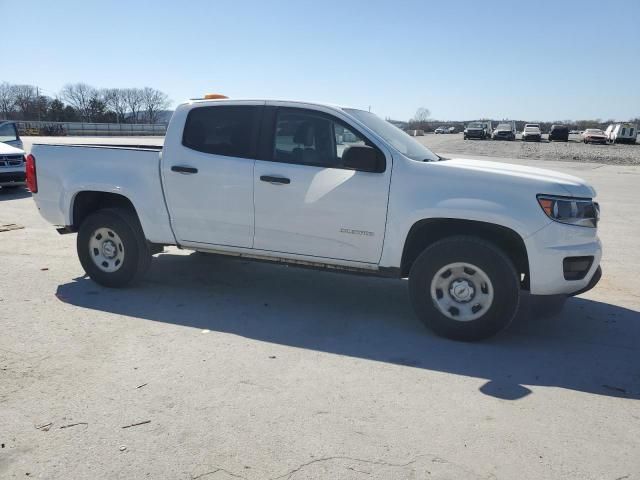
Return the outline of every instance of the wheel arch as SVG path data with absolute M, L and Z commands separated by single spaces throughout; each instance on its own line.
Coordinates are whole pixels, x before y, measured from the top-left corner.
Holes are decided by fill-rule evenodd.
M 445 238 L 457 235 L 465 235 L 474 236 L 490 242 L 499 248 L 510 258 L 521 278 L 521 287 L 529 289 L 529 261 L 526 246 L 522 237 L 515 231 L 510 228 L 493 223 L 471 220 L 448 218 L 432 218 L 417 221 L 412 226 L 406 238 L 403 250 L 401 264 L 401 276 L 405 277 L 409 274 L 411 267 L 416 259 L 424 249 L 436 242 Z
M 110 192 L 90 190 L 77 192 L 71 202 L 71 228 L 76 232 L 86 217 L 95 211 L 106 208 L 121 208 L 129 210 L 135 215 L 139 222 L 142 222 L 133 203 L 129 198 L 121 194 Z

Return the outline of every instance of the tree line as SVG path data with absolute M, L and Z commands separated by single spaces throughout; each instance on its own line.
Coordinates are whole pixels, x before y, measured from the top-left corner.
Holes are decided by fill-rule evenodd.
M 0 119 L 16 120 L 68 122 L 77 121 L 103 123 L 159 123 L 161 112 L 170 107 L 170 100 L 164 92 L 150 87 L 138 88 L 97 88 L 84 83 L 68 83 L 53 97 L 43 94 L 38 86 L 3 82 L 0 85 Z

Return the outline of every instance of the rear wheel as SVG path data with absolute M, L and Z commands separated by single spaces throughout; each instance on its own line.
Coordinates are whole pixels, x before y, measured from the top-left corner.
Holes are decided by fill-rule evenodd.
M 80 227 L 77 238 L 77 253 L 85 272 L 96 282 L 107 287 L 123 287 L 140 277 L 149 267 L 151 259 L 151 254 L 139 222 L 135 214 L 126 209 L 115 208 L 99 210 L 89 215 L 83 222 Z
M 464 236 L 456 236 L 439 241 L 426 248 L 413 264 L 409 278 L 410 297 L 415 311 L 420 320 L 437 334 L 451 339 L 467 341 L 480 340 L 496 334 L 510 324 L 518 309 L 520 298 L 520 288 L 518 275 L 510 259 L 499 249 L 490 243 L 474 237 Z

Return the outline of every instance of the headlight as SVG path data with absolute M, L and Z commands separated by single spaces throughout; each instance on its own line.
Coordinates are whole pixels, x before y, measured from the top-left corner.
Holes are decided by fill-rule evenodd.
M 599 220 L 600 214 L 599 204 L 590 199 L 580 199 L 565 197 L 560 197 L 545 195 L 538 195 L 537 198 L 539 204 L 546 215 L 553 220 L 563 223 L 568 224 L 586 227 L 596 227 Z

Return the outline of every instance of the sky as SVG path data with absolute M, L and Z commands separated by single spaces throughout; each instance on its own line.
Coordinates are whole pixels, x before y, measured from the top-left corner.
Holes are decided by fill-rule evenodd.
M 167 93 L 174 105 L 206 93 L 221 93 L 233 98 L 261 98 L 311 100 L 369 109 L 383 117 L 408 121 L 421 106 L 429 109 L 433 118 L 444 120 L 466 120 L 479 118 L 536 120 L 603 119 L 625 120 L 640 116 L 640 0 L 624 0 L 615 2 L 589 1 L 430 1 L 237 0 L 129 1 L 0 0 L 6 57 L 0 66 L 0 82 L 36 84 L 52 97 L 67 83 L 84 82 L 99 87 L 155 87 Z

